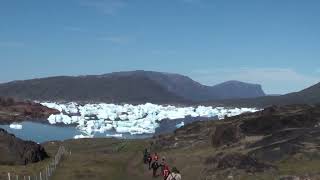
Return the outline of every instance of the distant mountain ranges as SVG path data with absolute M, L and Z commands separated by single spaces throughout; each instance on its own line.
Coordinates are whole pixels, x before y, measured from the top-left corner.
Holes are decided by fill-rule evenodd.
M 135 104 L 149 102 L 163 104 L 197 104 L 220 105 L 228 105 L 265 106 L 273 104 L 302 103 L 315 103 L 320 102 L 320 86 L 319 84 L 297 93 L 279 96 L 266 96 L 261 86 L 257 84 L 252 84 L 236 81 L 230 81 L 212 86 L 203 85 L 186 76 L 177 74 L 138 70 L 140 71 L 135 71 L 117 72 L 100 75 L 76 76 L 63 76 L 17 81 L 0 84 L 0 96 L 12 97 L 25 100 L 56 101 L 98 102 L 119 103 L 131 103 Z
M 77 77 L 67 76 L 53 77 L 12 82 L 0 84 L 0 96 L 8 96 L 22 99 L 52 101 L 85 101 L 123 103 L 142 103 L 147 102 L 167 104 L 168 103 L 183 103 L 198 102 L 208 100 L 217 100 L 235 98 L 247 98 L 263 96 L 265 95 L 260 85 L 251 84 L 234 81 L 228 82 L 214 86 L 205 86 L 193 80 L 188 77 L 177 74 L 175 74 L 147 71 L 131 71 L 127 72 L 119 72 L 100 75 L 78 76 Z
M 221 104 L 227 106 L 237 106 L 258 107 L 264 107 L 274 105 L 279 105 L 300 104 L 320 104 L 320 83 L 318 83 L 314 85 L 301 91 L 287 94 L 278 96 L 268 96 L 253 98 L 246 98 L 238 99 L 226 100 L 210 101 L 204 104 L 214 105 Z

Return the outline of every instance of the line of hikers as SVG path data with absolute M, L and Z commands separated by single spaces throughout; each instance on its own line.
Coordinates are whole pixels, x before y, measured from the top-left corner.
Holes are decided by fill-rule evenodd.
M 147 150 L 149 149 L 145 149 L 143 155 L 143 160 L 144 164 L 148 164 L 148 166 L 149 170 L 153 170 L 153 177 L 155 178 L 161 175 L 162 176 L 164 180 L 181 180 L 181 175 L 177 168 L 175 167 L 174 167 L 170 170 L 165 158 L 166 157 L 162 157 L 160 164 L 159 161 L 159 155 L 156 153 L 155 152 L 152 156 L 151 153 Z M 160 168 L 161 170 L 161 174 L 158 174 L 158 169 Z

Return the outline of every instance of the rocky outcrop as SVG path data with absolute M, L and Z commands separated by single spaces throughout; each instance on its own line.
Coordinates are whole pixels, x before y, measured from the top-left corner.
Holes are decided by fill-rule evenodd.
M 40 121 L 45 120 L 52 114 L 56 114 L 61 113 L 57 110 L 48 108 L 40 104 L 28 101 L 24 102 L 18 102 L 11 98 L 1 98 L 0 96 L 0 124 L 8 124 L 14 122 L 25 120 L 31 120 L 35 121 L 38 120 Z
M 216 155 L 217 156 L 207 158 L 205 164 L 212 169 L 222 170 L 226 169 L 233 168 L 244 170 L 248 172 L 258 172 L 273 168 L 271 165 L 266 164 L 259 162 L 255 159 L 247 155 L 246 155 L 239 153 L 229 153 L 231 154 L 224 153 L 220 153 Z
M 212 148 L 212 152 L 204 163 L 206 168 L 204 172 L 205 175 L 212 175 L 219 174 L 218 171 L 228 172 L 238 170 L 253 173 L 270 169 L 269 163 L 273 169 L 277 169 L 277 165 L 287 159 L 294 159 L 295 157 L 316 158 L 320 161 L 320 105 L 290 105 L 288 106 L 273 106 L 259 112 L 240 115 L 219 121 L 196 122 L 176 130 L 174 134 L 165 135 L 160 137 L 154 137 L 155 144 L 164 149 L 171 148 L 182 148 L 187 149 L 195 147 L 202 148 Z
M 291 128 L 310 128 L 314 127 L 318 125 L 320 121 L 320 106 L 296 105 L 289 105 L 291 106 L 277 107 L 273 107 L 267 108 L 263 111 L 258 113 L 254 116 L 250 118 L 245 117 L 243 122 L 241 122 L 241 128 L 244 133 L 248 135 L 265 135 L 273 133 L 284 129 Z
M 238 142 L 242 137 L 243 136 L 238 126 L 231 123 L 229 123 L 224 124 L 220 124 L 214 127 L 212 131 L 211 138 L 211 140 L 212 146 L 217 147 L 225 145 L 230 145 L 230 144 Z
M 183 127 L 174 131 L 174 135 L 170 134 L 161 135 L 154 137 L 155 142 L 154 145 L 161 149 L 182 148 L 187 148 L 191 146 L 196 146 L 207 145 L 208 143 L 208 137 L 210 136 L 211 130 L 212 127 L 210 126 L 207 128 L 203 125 L 207 123 L 205 122 L 197 122 L 190 124 Z
M 18 138 L 17 138 L 13 135 L 8 133 L 4 130 L 0 128 L 0 165 L 26 165 L 26 164 L 38 162 L 48 157 L 48 155 L 45 150 L 42 146 L 34 142 L 28 141 L 24 141 Z

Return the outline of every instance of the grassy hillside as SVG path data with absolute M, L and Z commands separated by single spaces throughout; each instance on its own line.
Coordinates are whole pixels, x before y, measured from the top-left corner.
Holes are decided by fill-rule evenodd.
M 142 152 L 145 147 L 151 147 L 153 152 L 158 152 L 161 157 L 165 156 L 170 166 L 176 166 L 180 170 L 184 180 L 226 179 L 253 180 L 260 180 L 280 179 L 284 176 L 308 177 L 312 180 L 320 179 L 320 126 L 320 106 L 297 105 L 280 107 L 271 107 L 256 113 L 245 114 L 219 121 L 196 122 L 179 129 L 173 133 L 156 137 L 152 139 L 142 140 L 89 139 L 73 140 L 44 144 L 49 154 L 53 154 L 61 144 L 72 151 L 71 155 L 66 156 L 51 179 L 58 180 L 64 179 L 71 180 L 85 180 L 89 179 L 98 180 L 151 180 L 151 173 L 142 162 Z M 8 170 L 22 174 L 35 173 L 45 162 L 25 166 L 0 166 L 0 174 L 5 175 Z
M 141 141 L 134 141 L 126 142 L 109 139 L 95 139 L 87 140 L 75 140 L 64 142 L 65 145 L 72 150 L 72 154 L 65 157 L 52 178 L 54 180 L 143 180 L 151 180 L 151 173 L 142 162 L 142 150 L 148 143 Z M 293 158 L 282 161 L 277 163 L 278 171 L 272 171 L 253 173 L 237 172 L 233 174 L 229 172 L 225 175 L 208 175 L 208 177 L 212 177 L 223 180 L 227 178 L 226 176 L 233 175 L 234 179 L 253 180 L 264 180 L 277 179 L 282 176 L 287 175 L 299 175 L 312 174 L 315 179 L 319 174 L 320 158 L 311 157 L 311 156 L 298 155 Z M 166 157 L 170 165 L 173 164 L 180 169 L 184 180 L 194 180 L 203 178 L 204 174 L 203 170 L 208 166 L 204 164 L 206 160 L 211 154 L 216 154 L 217 149 L 212 148 L 208 147 L 195 147 L 183 149 L 159 150 L 160 155 Z M 0 166 L 0 170 L 1 174 L 0 179 L 5 179 L 7 171 L 15 172 L 21 175 L 39 172 L 39 171 L 49 160 L 25 167 L 23 166 Z M 53 155 L 59 144 L 46 144 L 46 148 Z M 156 179 L 162 179 L 160 177 Z

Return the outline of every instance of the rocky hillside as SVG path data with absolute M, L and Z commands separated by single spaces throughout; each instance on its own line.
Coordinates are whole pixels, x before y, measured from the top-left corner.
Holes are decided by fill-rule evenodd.
M 36 103 L 32 102 L 23 102 L 15 101 L 14 99 L 10 98 L 1 98 L 0 96 L 0 124 L 9 124 L 13 122 L 21 121 L 26 120 L 30 120 L 37 121 L 46 120 L 51 114 L 55 114 L 59 113 L 59 111 L 52 109 L 46 107 Z
M 101 75 L 70 77 L 64 76 L 11 82 L 0 85 L 0 96 L 8 96 L 23 99 L 57 101 L 74 101 L 97 102 L 132 103 L 143 103 L 148 102 L 166 104 L 185 104 L 197 101 L 226 99 L 235 98 L 249 98 L 263 96 L 265 95 L 260 85 L 251 84 L 234 81 L 224 83 L 214 86 L 205 86 L 193 80 L 188 77 L 177 74 L 175 74 L 147 71 L 131 71 L 127 72 L 119 72 Z
M 21 99 L 25 99 L 47 101 L 73 101 L 96 102 L 130 103 L 141 103 L 150 102 L 163 104 L 170 103 L 185 103 L 186 101 L 182 98 L 172 93 L 153 81 L 145 77 L 137 76 L 131 75 L 133 76 L 115 76 L 117 77 L 93 76 L 67 77 L 55 77 L 12 82 L 0 85 L 0 95 L 13 97 Z
M 320 174 L 319 170 L 320 164 L 320 106 L 302 105 L 291 105 L 281 107 L 275 106 L 267 108 L 263 111 L 249 114 L 245 114 L 219 121 L 195 122 L 179 129 L 173 133 L 165 135 L 160 135 L 151 139 L 135 140 L 121 140 L 104 138 L 72 140 L 54 143 L 50 142 L 44 144 L 47 151 L 58 149 L 61 144 L 73 152 L 64 159 L 51 179 L 55 180 L 66 179 L 73 179 L 82 180 L 93 179 L 98 180 L 103 179 L 122 180 L 126 179 L 135 180 L 152 180 L 152 171 L 148 170 L 148 165 L 142 164 L 142 153 L 145 148 L 150 148 L 152 153 L 157 152 L 161 158 L 164 156 L 170 168 L 176 166 L 181 173 L 184 180 L 206 180 L 210 179 L 219 180 L 233 179 L 254 180 L 284 180 L 301 179 L 320 180 Z M 30 175 L 34 170 L 34 166 L 19 167 L 15 165 L 14 171 L 19 174 L 26 171 Z M 0 165 L 0 179 L 2 170 L 7 168 Z M 2 171 L 5 179 L 8 171 Z
M 261 86 L 262 85 L 246 83 L 237 81 L 230 81 L 219 84 L 218 85 L 210 86 L 203 85 L 197 82 L 186 76 L 178 74 L 139 70 L 139 71 L 118 72 L 102 75 L 105 77 L 130 76 L 134 75 L 137 76 L 146 77 L 156 82 L 169 91 L 182 97 L 189 100 L 196 101 L 216 100 L 223 99 L 246 98 L 265 96 L 265 94 Z
M 291 105 L 282 107 L 274 106 L 266 109 L 260 112 L 242 115 L 220 121 L 202 122 L 197 122 L 176 130 L 174 134 L 156 137 L 155 142 L 156 146 L 165 150 L 198 148 L 201 149 L 211 148 L 210 153 L 205 153 L 203 160 L 202 178 L 214 176 L 222 179 L 228 177 L 229 175 L 243 177 L 250 174 L 261 173 L 258 177 L 262 178 L 265 174 L 278 174 L 283 173 L 283 168 L 292 168 L 293 172 L 298 173 L 298 170 L 294 170 L 293 168 L 299 168 L 299 163 L 294 165 L 285 163 L 294 161 L 296 162 L 307 163 L 311 157 L 317 163 L 320 159 L 320 126 L 320 106 L 298 105 Z M 304 172 L 306 173 L 313 168 L 312 164 L 305 167 Z
M 37 143 L 29 141 L 24 141 L 18 138 L 17 138 L 13 135 L 8 133 L 4 130 L 0 128 L 0 165 L 25 165 L 30 163 L 34 163 L 43 160 L 48 157 L 47 153 L 46 152 L 42 146 L 37 144 Z
M 287 94 L 278 96 L 268 96 L 253 98 L 232 99 L 228 100 L 214 101 L 210 101 L 205 103 L 205 104 L 210 105 L 216 104 L 227 106 L 236 106 L 257 107 L 265 107 L 273 105 L 279 105 L 300 104 L 316 104 L 320 103 L 320 83 L 319 83 L 312 86 L 301 91 Z
M 229 99 L 246 98 L 250 98 L 261 97 L 265 96 L 265 94 L 263 90 L 261 85 L 257 84 L 243 83 L 245 82 L 235 81 L 229 81 L 210 87 L 210 91 L 212 92 L 216 92 L 217 96 L 216 100 L 217 99 Z

